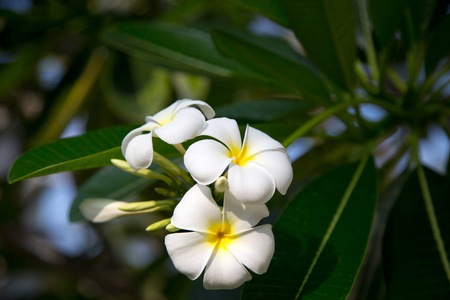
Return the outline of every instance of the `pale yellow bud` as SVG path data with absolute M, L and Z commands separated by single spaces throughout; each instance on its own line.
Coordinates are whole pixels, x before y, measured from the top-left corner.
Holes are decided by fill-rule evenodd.
M 228 187 L 228 179 L 226 177 L 222 176 L 215 181 L 215 190 L 221 193 L 225 192 L 225 191 Z
M 146 228 L 146 231 L 156 231 L 166 227 L 169 223 L 170 225 L 171 218 L 167 218 L 154 223 L 150 225 Z

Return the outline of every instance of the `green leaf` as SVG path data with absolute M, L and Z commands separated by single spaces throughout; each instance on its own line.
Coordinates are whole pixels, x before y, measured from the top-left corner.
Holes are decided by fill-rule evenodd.
M 299 110 L 305 111 L 313 108 L 310 102 L 294 100 L 292 99 L 257 99 L 259 100 L 246 101 L 242 101 L 223 106 L 215 109 L 216 117 L 226 117 L 243 120 L 264 121 L 271 121 L 279 119 L 295 112 L 297 119 Z
M 325 81 L 321 74 L 311 63 L 296 52 L 285 42 L 278 39 L 259 37 L 246 33 L 242 32 L 218 30 L 213 30 L 212 35 L 213 41 L 218 50 L 224 55 L 233 59 L 248 68 L 273 79 L 279 81 L 279 84 L 285 84 L 296 90 L 308 100 L 324 103 L 329 101 L 328 91 L 325 85 Z
M 354 70 L 354 65 L 356 57 L 356 23 L 353 4 L 353 0 L 345 0 L 341 1 L 331 0 L 282 0 L 281 2 L 290 24 L 290 28 L 293 30 L 306 52 L 308 58 L 312 60 L 326 75 L 341 87 L 351 91 L 353 90 L 355 77 Z
M 431 73 L 442 59 L 448 58 L 450 54 L 450 40 L 448 37 L 450 30 L 450 16 L 447 16 L 444 20 L 439 23 L 432 33 L 428 44 L 427 49 L 425 61 L 425 69 L 427 74 Z
M 366 249 L 371 230 L 377 199 L 377 183 L 376 172 L 372 160 L 364 159 L 356 164 L 350 164 L 339 167 L 323 175 L 308 185 L 285 209 L 273 228 L 276 241 L 276 248 L 274 257 L 267 273 L 261 276 L 257 276 L 244 286 L 243 299 L 346 299 L 351 289 L 362 262 Z
M 238 78 L 268 82 L 268 80 L 256 73 L 248 71 L 231 61 L 219 55 L 214 48 L 209 35 L 201 31 L 188 28 L 177 27 L 173 25 L 162 23 L 120 23 L 103 33 L 103 40 L 108 44 L 131 55 L 143 58 L 160 65 L 169 68 L 211 76 L 215 76 L 229 78 Z
M 62 139 L 55 142 L 36 147 L 25 153 L 16 160 L 9 171 L 8 178 L 8 183 L 13 183 L 24 179 L 66 171 L 94 168 L 105 166 L 110 164 L 110 159 L 115 158 L 123 158 L 120 147 L 123 139 L 127 133 L 134 128 L 130 126 L 118 126 L 89 132 L 77 137 Z
M 123 139 L 135 126 L 123 125 L 92 131 L 76 137 L 63 139 L 31 149 L 18 158 L 13 164 L 8 175 L 8 182 L 12 183 L 29 178 L 61 172 L 103 167 L 111 164 L 110 159 L 123 159 L 121 151 L 121 144 Z M 178 152 L 170 145 L 163 142 L 156 137 L 153 141 L 153 146 L 156 151 L 166 157 L 173 157 L 178 155 Z
M 207 13 L 211 6 L 215 4 L 209 1 L 199 0 L 184 0 L 177 3 L 168 9 L 165 10 L 155 18 L 161 22 L 168 22 L 176 24 L 183 24 L 191 22 L 201 16 Z
M 398 0 L 394 1 L 386 0 L 370 0 L 369 3 L 369 14 L 373 24 L 374 32 L 378 42 L 385 48 L 394 36 L 394 32 L 400 27 L 401 22 L 403 18 L 403 12 L 407 5 L 409 0 Z
M 233 0 L 231 1 L 241 5 L 259 14 L 263 15 L 284 26 L 288 27 L 289 22 L 281 4 L 279 1 L 271 0 Z
M 71 207 L 69 219 L 73 222 L 85 220 L 79 209 L 79 206 L 84 199 L 91 198 L 105 198 L 119 200 L 124 200 L 129 197 L 135 195 L 143 190 L 148 186 L 157 180 L 147 178 L 139 177 L 125 172 L 115 167 L 110 166 L 102 169 L 93 176 L 87 181 L 81 187 L 77 196 L 74 200 Z
M 427 169 L 423 170 L 420 165 L 406 183 L 390 214 L 383 242 L 383 258 L 387 289 L 390 299 L 406 299 L 410 300 L 419 299 L 450 299 L 450 268 L 449 264 L 450 248 L 450 202 L 448 198 L 450 191 L 449 176 L 441 176 Z

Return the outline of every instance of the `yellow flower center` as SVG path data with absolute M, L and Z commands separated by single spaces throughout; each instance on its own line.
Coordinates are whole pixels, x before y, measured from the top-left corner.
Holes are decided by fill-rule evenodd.
M 245 144 L 242 148 L 235 146 L 237 145 L 233 145 L 230 150 L 228 157 L 230 158 L 234 157 L 233 162 L 238 165 L 240 166 L 244 166 L 248 163 L 247 162 L 252 160 L 252 156 L 247 154 L 247 147 Z
M 162 126 L 163 126 L 169 123 L 173 120 L 175 115 L 173 114 L 168 115 L 166 118 L 165 118 L 159 121 L 161 127 Z
M 229 224 L 225 223 L 223 224 L 214 224 L 209 228 L 209 232 L 211 233 L 208 237 L 208 242 L 214 247 L 219 247 L 223 249 L 226 249 L 226 245 L 230 243 L 234 238 L 232 235 L 231 228 Z

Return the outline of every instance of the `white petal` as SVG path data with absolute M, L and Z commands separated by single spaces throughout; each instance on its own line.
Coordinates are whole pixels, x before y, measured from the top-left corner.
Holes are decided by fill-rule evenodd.
M 210 258 L 215 245 L 210 243 L 207 238 L 207 235 L 195 232 L 187 232 L 181 233 L 168 234 L 165 238 L 165 245 L 169 255 L 174 265 L 178 271 L 186 275 L 189 279 L 194 280 L 199 277 Z
M 177 105 L 176 101 L 175 103 L 173 103 L 169 106 L 152 116 L 148 116 L 145 118 L 146 122 L 154 122 L 159 123 L 157 124 L 161 126 L 164 125 L 172 120 L 175 114 L 175 110 Z
M 176 144 L 184 142 L 197 136 L 202 132 L 205 127 L 205 118 L 199 110 L 195 108 L 188 107 L 178 111 L 170 122 L 158 128 L 154 129 L 154 133 L 160 138 L 164 141 L 169 144 Z
M 224 196 L 224 222 L 229 224 L 233 233 L 237 233 L 251 228 L 259 222 L 263 218 L 269 216 L 269 211 L 265 204 L 246 205 L 238 201 L 227 189 Z
M 184 157 L 184 163 L 187 169 L 195 180 L 199 183 L 206 185 L 213 182 L 221 175 L 231 162 L 232 158 L 229 157 L 229 151 L 225 146 L 218 142 L 213 140 L 202 140 L 191 145 L 187 150 Z
M 238 261 L 257 274 L 261 274 L 267 271 L 269 265 L 274 253 L 275 243 L 271 225 L 267 224 L 252 229 L 242 233 L 226 244 L 227 248 Z
M 175 102 L 176 105 L 175 112 L 176 112 L 186 107 L 195 107 L 199 109 L 205 115 L 206 119 L 210 119 L 214 117 L 215 113 L 211 106 L 209 105 L 205 102 L 200 100 L 182 99 Z
M 148 168 L 151 164 L 153 158 L 153 154 L 152 133 L 143 134 L 136 136 L 130 140 L 125 150 L 124 156 L 126 160 L 134 170 Z
M 222 215 L 219 207 L 213 199 L 209 188 L 208 187 L 197 184 L 187 191 L 180 202 L 175 209 L 170 222 L 176 227 L 182 229 L 203 232 L 208 232 L 213 224 L 221 224 L 222 220 Z
M 273 151 L 267 151 L 261 152 L 252 157 L 252 162 L 260 165 L 266 169 L 273 177 L 275 180 L 277 188 L 280 193 L 284 195 L 289 187 L 292 181 L 293 177 L 293 171 L 291 161 L 285 150 L 275 150 Z
M 142 126 L 135 129 L 128 133 L 123 140 L 122 143 L 121 147 L 122 153 L 125 156 L 126 149 L 130 141 L 135 137 L 142 134 L 145 131 L 152 131 L 152 130 L 157 124 L 153 122 L 148 122 Z
M 231 162 L 228 173 L 229 189 L 235 198 L 244 203 L 253 204 L 259 204 L 267 202 L 273 195 L 276 188 L 275 181 L 269 172 L 265 169 L 257 164 L 249 162 L 244 166 L 239 166 Z
M 247 156 L 251 156 L 262 151 L 278 149 L 284 149 L 281 143 L 275 140 L 265 133 L 252 127 L 247 126 L 246 133 L 244 139 L 244 146 L 242 146 L 246 148 L 246 152 Z
M 207 289 L 233 289 L 238 287 L 246 281 L 250 280 L 252 277 L 242 264 L 238 262 L 226 248 L 222 247 L 217 247 L 206 267 L 206 270 L 204 276 L 204 287 Z
M 86 199 L 80 204 L 79 208 L 84 217 L 89 220 L 93 222 L 98 223 L 105 222 L 119 217 L 132 214 L 132 213 L 122 211 L 117 208 L 122 205 L 128 203 L 126 202 L 100 198 L 89 198 L 91 199 Z
M 230 149 L 235 148 L 240 150 L 241 146 L 241 137 L 238 126 L 235 120 L 226 118 L 215 118 L 217 119 L 208 120 L 206 123 L 206 129 L 200 134 L 210 136 L 220 141 L 226 145 Z

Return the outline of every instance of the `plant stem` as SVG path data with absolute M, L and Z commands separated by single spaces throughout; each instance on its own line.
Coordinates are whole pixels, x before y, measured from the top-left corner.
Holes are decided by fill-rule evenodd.
M 386 73 L 389 78 L 398 90 L 400 92 L 403 94 L 405 93 L 407 89 L 407 85 L 395 70 L 391 68 L 388 68 Z
M 181 155 L 184 155 L 186 151 L 182 144 L 181 143 L 179 144 L 173 144 L 173 145 L 177 151 L 179 151 Z
M 400 108 L 388 102 L 371 98 L 373 99 L 368 100 L 364 99 L 358 99 L 339 103 L 334 106 L 328 108 L 319 114 L 315 116 L 310 119 L 296 130 L 288 137 L 282 143 L 285 148 L 291 144 L 298 138 L 305 134 L 314 127 L 326 119 L 335 114 L 345 109 L 350 106 L 359 105 L 357 104 L 365 103 L 377 105 L 385 109 L 390 112 L 400 116 L 405 116 L 407 113 Z
M 379 76 L 379 71 L 377 62 L 376 55 L 371 33 L 369 16 L 368 15 L 368 11 L 366 3 L 366 0 L 358 0 L 357 3 L 358 11 L 361 23 L 361 25 L 365 41 L 365 47 L 368 63 L 371 69 L 373 78 L 378 84 L 380 80 Z
M 301 126 L 295 131 L 283 142 L 283 147 L 287 147 L 291 144 L 298 138 L 302 136 L 311 129 L 326 119 L 340 111 L 347 108 L 347 107 L 358 103 L 354 101 L 352 102 L 344 102 L 328 108 L 324 111 L 310 119 L 306 123 Z
M 153 161 L 159 165 L 168 175 L 172 175 L 171 177 L 175 179 L 179 179 L 176 177 L 179 177 L 183 179 L 186 183 L 192 186 L 196 183 L 194 181 L 187 172 L 166 158 L 155 151 L 154 150 L 153 157 Z
M 137 176 L 159 180 L 164 181 L 167 185 L 172 186 L 173 184 L 173 180 L 169 177 L 162 174 L 157 173 L 148 169 L 142 169 L 136 170 L 132 169 L 128 163 L 126 161 L 118 159 L 111 159 L 111 163 L 118 168 L 124 171 Z
M 350 181 L 341 200 L 331 221 L 327 229 L 320 242 L 319 246 L 311 263 L 295 298 L 295 299 L 299 299 L 299 297 L 302 292 L 305 285 L 308 281 L 308 279 L 312 272 L 318 261 L 320 256 L 325 248 L 332 234 L 335 229 L 337 224 L 340 219 L 345 208 L 350 198 L 351 197 L 365 167 L 368 160 L 368 156 L 364 156 L 361 160 Z
M 436 243 L 437 249 L 439 253 L 443 267 L 447 277 L 447 279 L 450 283 L 450 264 L 448 259 L 447 254 L 438 223 L 433 204 L 426 177 L 422 166 L 418 160 L 417 165 L 417 172 L 422 193 L 428 217 L 432 231 L 434 239 Z
M 447 65 L 441 68 L 432 75 L 427 77 L 420 90 L 422 94 L 427 93 L 432 87 L 436 82 L 438 80 L 446 73 L 449 71 L 450 67 Z

